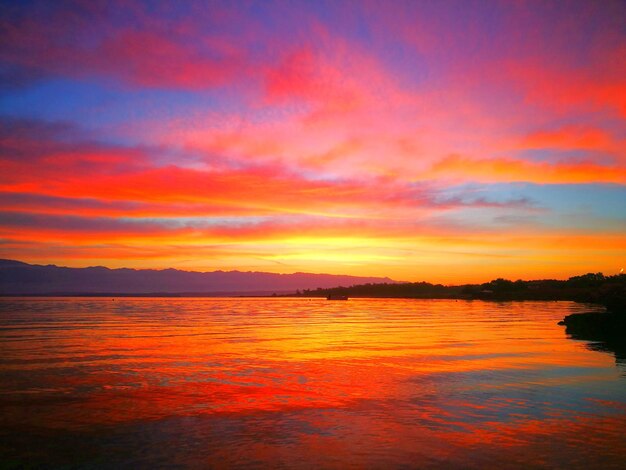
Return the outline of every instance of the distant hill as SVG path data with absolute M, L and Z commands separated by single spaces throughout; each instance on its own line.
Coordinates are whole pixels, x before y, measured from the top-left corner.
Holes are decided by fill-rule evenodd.
M 219 271 L 209 272 L 196 272 L 171 269 L 158 270 L 146 269 L 111 269 L 104 267 L 71 268 L 52 265 L 33 265 L 13 260 L 0 259 L 0 295 L 18 295 L 67 294 L 71 295 L 100 294 L 202 294 L 206 295 L 231 294 L 251 294 L 294 293 L 298 290 L 337 287 L 368 283 L 395 283 L 392 279 L 387 278 L 305 273 L 281 274 L 262 272 Z

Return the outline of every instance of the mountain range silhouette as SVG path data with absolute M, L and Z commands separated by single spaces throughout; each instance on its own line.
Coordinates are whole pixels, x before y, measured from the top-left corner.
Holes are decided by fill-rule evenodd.
M 127 268 L 111 269 L 100 266 L 81 268 L 62 267 L 54 265 L 34 265 L 14 260 L 0 259 L 0 295 L 33 295 L 56 294 L 78 295 L 97 294 L 185 294 L 225 295 L 288 293 L 304 289 L 326 288 L 371 283 L 396 282 L 388 278 L 306 273 L 280 274 L 264 272 L 221 271 L 205 272 L 198 272 L 169 269 L 158 270 L 150 269 L 131 269 Z

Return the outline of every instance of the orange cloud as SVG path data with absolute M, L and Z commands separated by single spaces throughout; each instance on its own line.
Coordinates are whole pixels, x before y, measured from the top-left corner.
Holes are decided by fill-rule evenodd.
M 577 126 L 567 126 L 554 130 L 543 130 L 530 133 L 521 141 L 521 148 L 542 149 L 574 149 L 597 150 L 611 151 L 618 150 L 618 146 L 609 133 L 604 129 L 588 126 L 579 125 Z
M 490 158 L 478 159 L 455 155 L 451 155 L 436 163 L 425 176 L 484 182 L 518 181 L 555 184 L 562 183 L 570 184 L 581 183 L 613 183 L 622 184 L 626 183 L 626 168 L 622 166 L 599 165 L 592 162 L 570 163 L 558 163 L 534 162 L 511 158 Z

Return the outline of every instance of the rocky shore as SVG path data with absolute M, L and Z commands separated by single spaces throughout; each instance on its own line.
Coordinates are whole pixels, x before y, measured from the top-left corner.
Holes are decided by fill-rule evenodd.
M 566 326 L 566 333 L 575 339 L 597 342 L 591 347 L 601 350 L 608 350 L 614 352 L 618 362 L 626 362 L 626 295 L 621 291 L 619 294 L 605 298 L 600 303 L 606 307 L 607 311 L 601 313 L 593 312 L 568 315 L 559 324 Z

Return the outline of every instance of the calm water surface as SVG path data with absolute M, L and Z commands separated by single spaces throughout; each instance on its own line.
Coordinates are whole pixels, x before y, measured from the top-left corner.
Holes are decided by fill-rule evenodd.
M 0 460 L 4 467 L 87 468 L 189 468 L 269 467 L 328 468 L 626 468 L 626 367 L 609 352 L 593 351 L 588 343 L 569 339 L 557 322 L 565 315 L 591 308 L 568 302 L 491 303 L 487 302 L 351 299 L 344 303 L 315 299 L 5 299 L 0 300 Z

